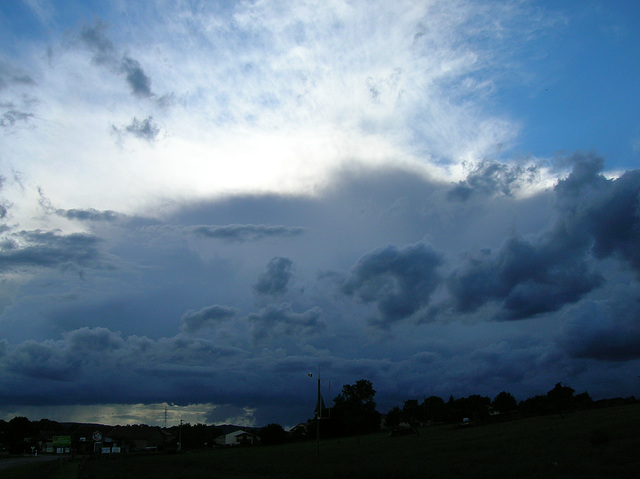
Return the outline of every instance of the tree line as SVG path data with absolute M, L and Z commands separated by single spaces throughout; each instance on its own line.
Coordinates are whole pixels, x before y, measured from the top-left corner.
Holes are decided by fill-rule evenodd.
M 279 424 L 272 423 L 260 428 L 247 428 L 260 437 L 263 445 L 275 444 L 296 440 L 315 439 L 319 428 L 321 438 L 366 434 L 377 431 L 382 427 L 396 428 L 402 425 L 413 427 L 440 424 L 454 424 L 458 423 L 479 424 L 495 421 L 501 421 L 539 415 L 557 414 L 561 416 L 576 410 L 632 403 L 638 401 L 632 396 L 625 399 L 619 398 L 594 401 L 587 392 L 576 394 L 573 388 L 558 383 L 544 394 L 535 396 L 519 402 L 511 393 L 502 390 L 494 399 L 476 394 L 458 398 L 451 396 L 446 400 L 437 396 L 426 397 L 421 400 L 407 399 L 384 414 L 378 412 L 373 385 L 370 380 L 361 379 L 352 384 L 344 385 L 339 395 L 334 398 L 332 408 L 327 408 L 321 400 L 316 407 L 314 418 L 307 420 L 306 427 L 288 432 Z M 44 431 L 58 435 L 71 435 L 79 424 L 60 423 L 46 419 L 32 422 L 25 417 L 16 417 L 9 421 L 0 420 L 0 449 L 12 453 L 28 453 L 32 444 L 27 440 Z M 182 438 L 182 449 L 187 450 L 214 446 L 215 438 L 225 432 L 220 426 L 187 423 L 166 429 L 172 438 L 163 446 L 168 450 L 175 449 L 178 438 Z M 151 429 L 156 427 L 140 425 L 134 427 Z
M 576 394 L 574 389 L 559 382 L 543 395 L 538 395 L 519 402 L 511 393 L 502 390 L 494 399 L 476 394 L 459 398 L 450 397 L 447 401 L 437 396 L 426 397 L 421 401 L 414 399 L 406 399 L 401 406 L 396 406 L 385 414 L 381 414 L 376 410 L 375 391 L 370 381 L 362 379 L 351 385 L 345 385 L 340 393 L 334 400 L 333 409 L 321 412 L 321 437 L 363 434 L 378 430 L 381 426 L 392 428 L 404 425 L 411 427 L 439 424 L 477 424 L 539 415 L 558 414 L 562 416 L 574 410 L 636 402 L 634 397 L 594 401 L 587 392 Z M 316 418 L 309 420 L 315 424 L 318 415 L 316 410 Z M 318 429 L 311 427 L 311 433 Z

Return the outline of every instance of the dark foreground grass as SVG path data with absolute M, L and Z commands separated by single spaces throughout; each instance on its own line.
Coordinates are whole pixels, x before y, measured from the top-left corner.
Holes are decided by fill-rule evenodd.
M 5 479 L 77 479 L 78 475 L 78 462 L 68 460 L 62 456 L 59 460 L 43 463 L 34 463 L 0 471 L 0 478 Z
M 367 436 L 321 441 L 320 460 L 316 461 L 316 445 L 314 441 L 277 446 L 211 450 L 202 452 L 167 455 L 104 457 L 86 463 L 89 476 L 96 479 L 259 478 L 445 478 L 467 477 L 480 478 L 640 478 L 640 404 L 614 408 L 577 412 L 568 415 L 540 417 L 474 427 L 459 428 L 440 426 L 421 429 L 419 436 L 391 437 L 383 433 Z

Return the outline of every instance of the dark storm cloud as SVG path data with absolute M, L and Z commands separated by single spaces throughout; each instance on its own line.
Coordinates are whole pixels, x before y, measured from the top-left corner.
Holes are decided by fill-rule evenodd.
M 191 230 L 195 235 L 207 238 L 221 239 L 227 242 L 241 242 L 256 241 L 271 237 L 292 237 L 300 235 L 306 230 L 300 227 L 292 227 L 280 225 L 264 225 L 242 224 L 232 224 L 230 225 L 204 225 L 191 227 Z
M 429 303 L 432 294 L 440 283 L 440 276 L 437 270 L 442 263 L 441 256 L 430 247 L 422 243 L 418 243 L 400 249 L 394 246 L 389 246 L 369 253 L 361 258 L 342 287 L 342 291 L 349 296 L 355 296 L 365 303 L 375 303 L 381 316 L 379 324 L 383 326 L 407 318 Z
M 444 343 L 437 341 L 431 346 L 431 350 L 410 354 L 403 359 L 379 367 L 390 370 L 385 374 L 378 374 L 380 387 L 380 400 L 384 394 L 392 396 L 397 394 L 396 400 L 401 402 L 412 397 L 417 398 L 434 395 L 446 398 L 450 395 L 457 397 L 470 394 L 495 395 L 503 390 L 508 390 L 514 394 L 526 380 L 532 381 L 531 373 L 536 370 L 534 366 L 547 352 L 548 346 L 542 342 L 520 337 L 513 337 L 507 340 L 493 342 L 469 348 L 460 343 L 450 342 Z M 553 376 L 543 385 L 553 384 Z M 406 373 L 413 370 L 412 374 Z
M 77 403 L 79 398 L 88 403 L 96 402 L 143 402 L 156 400 L 167 395 L 189 402 L 191 397 L 201 401 L 211 401 L 211 387 L 202 382 L 223 375 L 230 381 L 237 368 L 237 361 L 244 353 L 238 349 L 217 345 L 207 340 L 177 336 L 155 340 L 136 336 L 123 337 L 120 332 L 113 332 L 105 328 L 81 328 L 64 334 L 60 340 L 48 340 L 40 342 L 29 340 L 12 347 L 0 341 L 0 401 L 7 403 L 26 402 L 30 404 L 48 404 L 53 393 L 57 401 Z
M 27 341 L 19 345 L 8 354 L 6 360 L 6 367 L 8 371 L 19 376 L 24 376 L 37 379 L 45 379 L 59 381 L 68 381 L 81 374 L 83 368 L 99 366 L 104 358 L 109 363 L 114 363 L 109 355 L 124 346 L 124 342 L 120 335 L 103 328 L 82 328 L 63 335 L 63 340 L 59 341 L 48 340 L 41 343 L 33 341 Z
M 104 237 L 105 247 L 122 266 L 86 280 L 65 277 L 62 285 L 32 281 L 21 288 L 21 295 L 6 312 L 5 331 L 14 318 L 33 318 L 40 341 L 14 344 L 0 340 L 0 402 L 11 404 L 28 392 L 31 403 L 48 404 L 53 394 L 62 402 L 213 402 L 243 413 L 245 406 L 257 407 L 256 418 L 288 424 L 313 413 L 314 384 L 310 381 L 311 406 L 298 413 L 307 371 L 325 370 L 337 386 L 365 378 L 373 380 L 384 412 L 383 396 L 398 400 L 429 395 L 495 394 L 506 389 L 522 398 L 549 389 L 561 379 L 571 382 L 585 367 L 606 359 L 621 361 L 633 359 L 638 336 L 632 304 L 613 313 L 615 298 L 598 314 L 583 314 L 573 323 L 573 312 L 595 297 L 604 297 L 612 281 L 631 276 L 613 257 L 630 264 L 631 253 L 621 246 L 633 240 L 633 173 L 611 181 L 601 176 L 599 162 L 577 157 L 573 172 L 556 188 L 526 197 L 475 191 L 464 204 L 447 199 L 449 187 L 409 173 L 381 170 L 340 176 L 341 182 L 317 197 L 250 195 L 196 203 L 174 210 L 164 224 L 152 219 L 121 222 Z M 55 209 L 42 195 L 45 211 L 72 219 L 102 222 L 100 229 L 113 224 L 107 211 Z M 278 291 L 286 284 L 288 304 L 272 305 L 258 312 L 255 301 L 271 301 L 270 297 L 256 297 L 253 287 L 260 273 L 265 273 L 265 291 Z M 530 317 L 547 310 L 540 322 L 457 321 L 461 311 L 471 314 L 484 306 L 500 319 Z M 44 341 L 50 331 L 71 330 L 88 325 L 106 325 L 115 331 L 78 329 L 55 341 Z M 9 240 L 3 251 L 31 246 L 26 237 L 4 234 Z M 385 329 L 364 328 L 360 319 L 376 315 L 370 324 L 383 327 L 408 317 L 389 335 Z M 295 289 L 284 261 L 265 268 L 275 256 L 295 263 Z M 616 229 L 602 217 L 606 208 L 627 227 Z M 429 322 L 420 319 L 438 305 L 440 309 Z M 593 377 L 605 377 L 609 361 Z M 505 241 L 504 231 L 520 231 Z M 271 402 L 293 406 L 270 409 Z M 413 242 L 428 237 L 430 246 Z M 17 340 L 34 339 L 12 333 Z M 628 287 L 630 294 L 637 284 L 632 280 Z M 595 253 L 598 241 L 604 253 Z M 20 305 L 22 316 L 12 315 Z
M 98 246 L 101 240 L 92 235 L 79 233 L 67 235 L 61 235 L 53 232 L 31 231 L 25 231 L 11 235 L 10 239 L 4 241 L 0 250 L 0 273 L 24 267 L 46 267 L 63 266 L 69 264 L 85 266 L 95 263 L 100 257 Z
M 559 344 L 573 357 L 580 358 L 586 358 L 609 361 L 625 361 L 640 359 L 640 298 L 637 291 L 618 290 L 613 293 L 610 299 L 598 301 L 585 301 L 566 312 L 566 316 L 569 320 L 568 324 L 559 340 Z
M 504 309 L 504 318 L 517 319 L 528 318 L 540 313 L 559 310 L 565 305 L 577 302 L 587 293 L 602 285 L 604 280 L 599 272 L 593 270 L 593 259 L 615 256 L 625 261 L 640 275 L 640 253 L 637 247 L 640 242 L 640 170 L 628 171 L 615 180 L 603 177 L 604 160 L 594 155 L 576 154 L 569 160 L 574 167 L 567 178 L 559 181 L 554 190 L 556 201 L 555 221 L 550 230 L 531 239 L 509 238 L 496 253 L 486 252 L 482 255 L 468 258 L 464 266 L 455 271 L 447 281 L 458 311 L 470 312 L 491 301 L 500 301 Z
M 221 345 L 206 339 L 180 335 L 172 337 L 155 340 L 147 338 L 130 337 L 126 339 L 126 349 L 129 355 L 133 353 L 140 357 L 140 362 L 132 357 L 138 368 L 148 368 L 148 370 L 167 371 L 174 367 L 184 366 L 185 368 L 192 367 L 211 367 L 222 366 L 226 360 L 234 361 L 246 354 L 242 350 L 231 346 Z
M 103 327 L 93 328 L 84 327 L 65 334 L 64 337 L 69 349 L 70 353 L 79 357 L 95 355 L 100 355 L 114 351 L 124 347 L 125 342 L 119 333 L 115 333 Z
M 85 26 L 80 33 L 80 38 L 85 45 L 93 52 L 92 60 L 95 64 L 108 67 L 113 71 L 119 74 L 124 75 L 127 83 L 131 89 L 133 95 L 143 98 L 153 97 L 151 89 L 151 80 L 144 71 L 138 61 L 126 55 L 119 59 L 115 48 L 113 44 L 105 34 L 107 27 L 99 21 L 92 27 Z
M 238 424 L 241 420 L 247 416 L 247 412 L 246 408 L 229 404 L 225 404 L 216 407 L 206 415 L 206 422 L 209 424 Z
M 594 239 L 593 252 L 597 258 L 604 258 L 614 255 L 624 260 L 640 275 L 640 199 L 640 170 L 629 170 L 616 179 L 608 179 L 603 176 L 604 160 L 594 155 L 574 155 L 571 159 L 574 165 L 572 174 L 565 180 L 559 181 L 556 189 L 559 204 L 568 221 L 581 227 Z
M 286 303 L 282 303 L 278 305 L 270 305 L 262 310 L 258 313 L 253 313 L 247 316 L 247 320 L 253 325 L 253 338 L 255 342 L 259 342 L 272 338 L 276 338 L 280 336 L 308 336 L 317 334 L 326 329 L 326 323 L 321 319 L 322 311 L 317 306 L 302 313 L 297 313 L 291 310 L 291 305 Z
M 520 165 L 509 165 L 495 161 L 483 160 L 476 165 L 468 174 L 465 180 L 458 182 L 447 194 L 447 198 L 463 201 L 467 201 L 475 193 L 486 195 L 491 195 L 500 194 L 508 196 L 525 185 L 531 184 L 536 180 L 539 175 L 539 167 L 535 165 L 524 167 Z
M 583 248 L 570 243 L 559 242 L 557 236 L 553 235 L 547 239 L 535 244 L 521 238 L 512 238 L 506 241 L 495 255 L 485 251 L 484 256 L 469 258 L 462 268 L 455 270 L 448 280 L 447 285 L 454 299 L 457 309 L 462 312 L 471 312 L 490 301 L 500 301 L 505 310 L 503 319 L 525 319 L 540 313 L 558 310 L 564 305 L 578 300 L 585 294 L 601 284 L 603 278 L 597 273 L 590 271 L 588 265 L 582 258 Z
M 70 357 L 63 353 L 52 340 L 44 343 L 38 343 L 34 341 L 28 341 L 16 347 L 11 353 L 7 355 L 5 367 L 7 372 L 21 376 L 41 380 L 68 381 L 72 379 L 74 375 L 75 364 Z
M 154 118 L 150 116 L 142 120 L 138 120 L 135 116 L 130 124 L 119 128 L 112 124 L 112 132 L 121 139 L 126 135 L 131 135 L 137 138 L 151 142 L 155 141 L 160 133 L 160 128 L 157 123 L 152 119 Z
M 214 305 L 202 309 L 198 311 L 189 311 L 182 316 L 183 328 L 187 332 L 192 333 L 206 327 L 215 325 L 216 323 L 225 321 L 231 319 L 235 316 L 236 312 L 234 308 L 218 305 Z
M 267 272 L 261 275 L 254 286 L 254 290 L 260 294 L 277 296 L 276 295 L 284 294 L 287 290 L 288 284 L 292 276 L 291 268 L 292 270 L 293 263 L 290 259 L 281 257 L 274 257 L 269 262 L 267 266 Z

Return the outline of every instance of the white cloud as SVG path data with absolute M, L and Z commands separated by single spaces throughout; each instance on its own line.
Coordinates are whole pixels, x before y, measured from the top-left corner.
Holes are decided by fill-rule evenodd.
M 403 162 L 445 172 L 429 165 L 474 161 L 497 150 L 516 136 L 518 124 L 486 108 L 502 50 L 489 48 L 497 42 L 512 40 L 509 22 L 523 13 L 516 9 L 465 3 L 339 2 L 259 3 L 234 5 L 234 12 L 198 11 L 180 7 L 163 15 L 151 12 L 152 23 L 141 23 L 134 37 L 118 23 L 83 27 L 99 29 L 102 41 L 110 42 L 108 54 L 116 64 L 123 58 L 132 59 L 151 82 L 152 96 L 133 96 L 121 71 L 91 60 L 93 53 L 80 38 L 80 31 L 71 33 L 69 41 L 55 46 L 50 67 L 42 53 L 30 57 L 30 67 L 38 72 L 38 109 L 34 129 L 19 131 L 8 147 L 9 167 L 18 168 L 63 208 L 91 207 L 131 212 L 154 207 L 168 198 L 189 198 L 251 191 L 314 192 L 328 181 L 327 173 L 347 162 L 362 162 L 369 165 Z M 153 117 L 167 136 L 150 144 L 127 142 L 118 147 L 111 133 L 113 126 L 132 125 L 132 119 Z M 134 5 L 128 7 L 129 16 L 139 15 Z M 173 98 L 169 103 L 157 101 L 160 97 Z

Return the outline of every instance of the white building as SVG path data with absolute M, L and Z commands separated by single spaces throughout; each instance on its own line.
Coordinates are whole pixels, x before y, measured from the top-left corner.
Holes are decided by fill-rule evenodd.
M 261 440 L 257 436 L 242 430 L 238 430 L 227 434 L 219 436 L 215 440 L 216 444 L 223 445 L 233 446 L 240 445 L 252 445 L 257 443 Z

